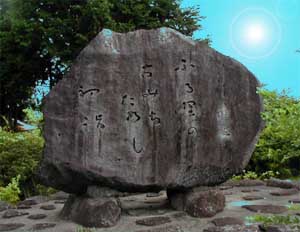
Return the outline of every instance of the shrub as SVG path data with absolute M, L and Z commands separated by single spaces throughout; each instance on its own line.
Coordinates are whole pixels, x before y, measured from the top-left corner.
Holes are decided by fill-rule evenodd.
M 41 157 L 44 141 L 40 135 L 40 131 L 36 130 L 31 132 L 11 132 L 5 131 L 0 128 L 0 185 L 7 185 L 13 177 L 21 175 L 20 181 L 24 182 L 33 176 L 33 174 Z
M 288 96 L 286 92 L 278 93 L 274 91 L 268 91 L 263 89 L 258 92 L 263 96 L 265 110 L 262 115 L 266 125 L 257 144 L 253 155 L 247 168 L 247 170 L 253 171 L 259 175 L 261 175 L 267 171 L 271 171 L 275 174 L 279 174 L 279 176 L 284 178 L 294 176 L 300 175 L 300 100 Z
M 20 200 L 19 196 L 21 192 L 19 185 L 20 176 L 19 174 L 16 178 L 12 178 L 11 183 L 10 183 L 5 187 L 0 187 L 0 200 L 5 201 L 9 203 L 15 204 Z

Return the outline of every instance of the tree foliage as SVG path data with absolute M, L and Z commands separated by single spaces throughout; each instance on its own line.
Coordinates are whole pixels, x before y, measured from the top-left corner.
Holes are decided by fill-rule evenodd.
M 195 30 L 200 28 L 199 22 L 202 18 L 199 14 L 199 8 L 193 8 L 181 9 L 179 1 L 170 0 L 48 0 L 1 0 L 0 5 L 0 109 L 0 115 L 4 116 L 12 123 L 16 124 L 16 119 L 21 119 L 24 115 L 22 110 L 34 102 L 30 98 L 37 83 L 49 82 L 51 87 L 60 80 L 68 69 L 71 63 L 85 45 L 104 27 L 120 32 L 125 32 L 140 29 L 157 28 L 163 26 L 170 27 L 179 31 L 186 35 L 191 36 Z
M 272 171 L 279 174 L 281 177 L 300 176 L 300 100 L 288 96 L 286 92 L 278 93 L 274 91 L 261 90 L 260 93 L 263 97 L 265 110 L 262 116 L 266 123 L 266 126 L 262 133 L 257 145 L 255 151 L 249 164 L 248 169 L 254 171 L 259 174 L 263 173 L 266 171 Z

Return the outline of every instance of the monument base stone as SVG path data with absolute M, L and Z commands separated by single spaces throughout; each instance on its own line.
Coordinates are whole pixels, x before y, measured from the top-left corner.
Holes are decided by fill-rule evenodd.
M 223 193 L 219 190 L 211 188 L 205 187 L 200 187 L 184 192 L 179 192 L 169 191 L 167 192 L 170 203 L 173 208 L 177 210 L 184 211 L 191 216 L 196 217 L 212 217 L 218 213 L 223 211 L 225 204 L 225 197 Z
M 60 214 L 61 218 L 72 221 L 86 227 L 99 227 L 97 228 L 110 227 L 116 225 L 120 218 L 121 214 L 121 209 L 118 202 L 116 198 L 104 198 L 106 197 L 91 198 L 84 196 L 79 196 L 71 195 L 65 204 Z

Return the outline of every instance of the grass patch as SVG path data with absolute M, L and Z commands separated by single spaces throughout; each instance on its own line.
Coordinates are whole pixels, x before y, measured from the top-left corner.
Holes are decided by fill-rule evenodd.
M 300 217 L 296 216 L 288 215 L 261 215 L 257 214 L 259 215 L 250 216 L 246 218 L 247 221 L 251 223 L 261 223 L 266 226 L 271 225 L 277 224 L 280 225 L 292 225 L 297 227 L 300 228 Z

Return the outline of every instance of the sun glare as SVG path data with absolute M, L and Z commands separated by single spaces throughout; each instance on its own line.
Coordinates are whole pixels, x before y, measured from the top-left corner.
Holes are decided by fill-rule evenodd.
M 247 40 L 251 43 L 257 44 L 263 41 L 265 37 L 265 30 L 262 25 L 256 24 L 252 24 L 254 25 L 249 25 L 246 30 L 246 36 Z
M 281 40 L 281 26 L 278 21 L 276 17 L 270 12 L 262 8 L 247 8 L 242 11 L 234 18 L 230 27 L 230 38 L 232 47 L 234 48 L 239 55 L 249 59 L 261 59 L 269 56 L 275 52 L 278 47 Z

